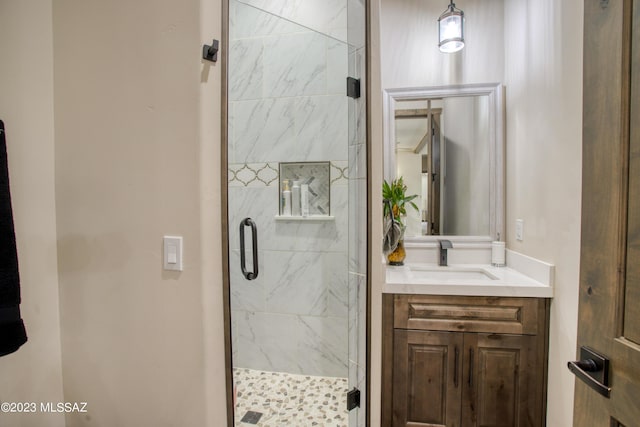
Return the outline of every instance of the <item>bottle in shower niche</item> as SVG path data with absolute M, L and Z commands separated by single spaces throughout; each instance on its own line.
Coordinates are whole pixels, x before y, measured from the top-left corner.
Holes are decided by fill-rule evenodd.
M 283 216 L 291 216 L 292 212 L 291 197 L 291 191 L 289 187 L 289 180 L 283 180 L 282 203 L 282 212 L 281 210 Z
M 291 198 L 292 196 L 291 202 L 292 216 L 301 216 L 301 197 L 300 180 L 294 180 L 291 191 Z
M 301 201 L 301 213 L 302 217 L 306 217 L 309 216 L 309 188 L 308 184 L 302 184 L 301 187 L 301 193 L 300 197 Z

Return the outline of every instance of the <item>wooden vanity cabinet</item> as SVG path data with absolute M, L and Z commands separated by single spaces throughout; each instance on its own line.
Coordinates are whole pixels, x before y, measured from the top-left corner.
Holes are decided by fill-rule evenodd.
M 537 427 L 545 424 L 545 403 L 548 313 L 548 300 L 530 298 L 460 297 L 410 295 L 385 295 L 383 301 L 383 393 L 382 426 L 433 427 L 437 426 L 456 427 Z

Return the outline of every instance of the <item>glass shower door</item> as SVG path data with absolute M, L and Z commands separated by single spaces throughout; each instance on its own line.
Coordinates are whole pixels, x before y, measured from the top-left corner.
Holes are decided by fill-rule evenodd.
M 367 145 L 366 122 L 366 65 L 365 0 L 347 0 L 347 15 L 348 73 L 350 77 L 358 81 L 360 97 L 348 97 L 349 166 L 348 171 L 349 201 L 349 278 L 348 283 L 349 311 L 349 390 L 360 392 L 359 406 L 349 411 L 349 427 L 363 427 L 368 425 L 366 402 L 367 374 L 367 327 L 366 323 L 368 302 L 367 257 L 367 214 L 368 210 L 367 191 Z
M 358 366 L 363 369 L 355 351 L 363 340 L 359 335 L 358 310 L 353 310 L 362 280 L 359 257 L 352 254 L 366 239 L 349 222 L 359 214 L 356 208 L 365 180 L 350 176 L 350 156 L 355 153 L 355 105 L 346 95 L 346 80 L 350 66 L 350 53 L 356 52 L 347 44 L 347 2 L 308 1 L 303 4 L 291 1 L 233 0 L 229 3 L 228 160 L 229 287 L 231 311 L 231 331 L 236 425 L 246 422 L 261 425 L 325 425 L 330 420 L 333 425 L 357 425 L 358 411 L 346 411 L 346 392 L 358 382 Z M 288 215 L 287 204 L 294 203 L 293 215 Z

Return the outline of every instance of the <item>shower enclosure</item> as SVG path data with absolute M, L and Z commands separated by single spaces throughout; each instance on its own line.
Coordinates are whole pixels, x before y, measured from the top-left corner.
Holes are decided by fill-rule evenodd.
M 227 104 L 227 174 L 228 274 L 235 425 L 315 425 L 365 426 L 366 323 L 366 156 L 364 72 L 365 11 L 364 0 L 229 0 Z M 307 196 L 308 215 L 289 216 L 283 206 L 283 190 L 291 188 L 295 182 Z

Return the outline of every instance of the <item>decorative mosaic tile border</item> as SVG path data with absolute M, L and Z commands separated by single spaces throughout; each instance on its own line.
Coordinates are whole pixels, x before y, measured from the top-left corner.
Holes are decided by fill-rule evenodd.
M 279 173 L 278 169 L 279 165 L 276 161 L 268 163 L 253 163 L 229 164 L 228 171 L 228 180 L 229 186 L 236 187 L 266 187 L 279 185 Z M 348 161 L 331 161 L 330 173 L 331 185 L 335 184 L 340 185 L 347 185 L 348 175 Z
M 348 166 L 347 162 L 331 162 L 331 185 L 339 181 L 342 183 L 346 184 L 348 179 Z
M 278 178 L 279 174 L 278 167 L 278 163 L 259 163 L 253 164 L 246 163 L 242 164 L 230 164 L 228 170 L 229 185 L 231 186 L 258 187 L 274 185 L 278 185 Z

